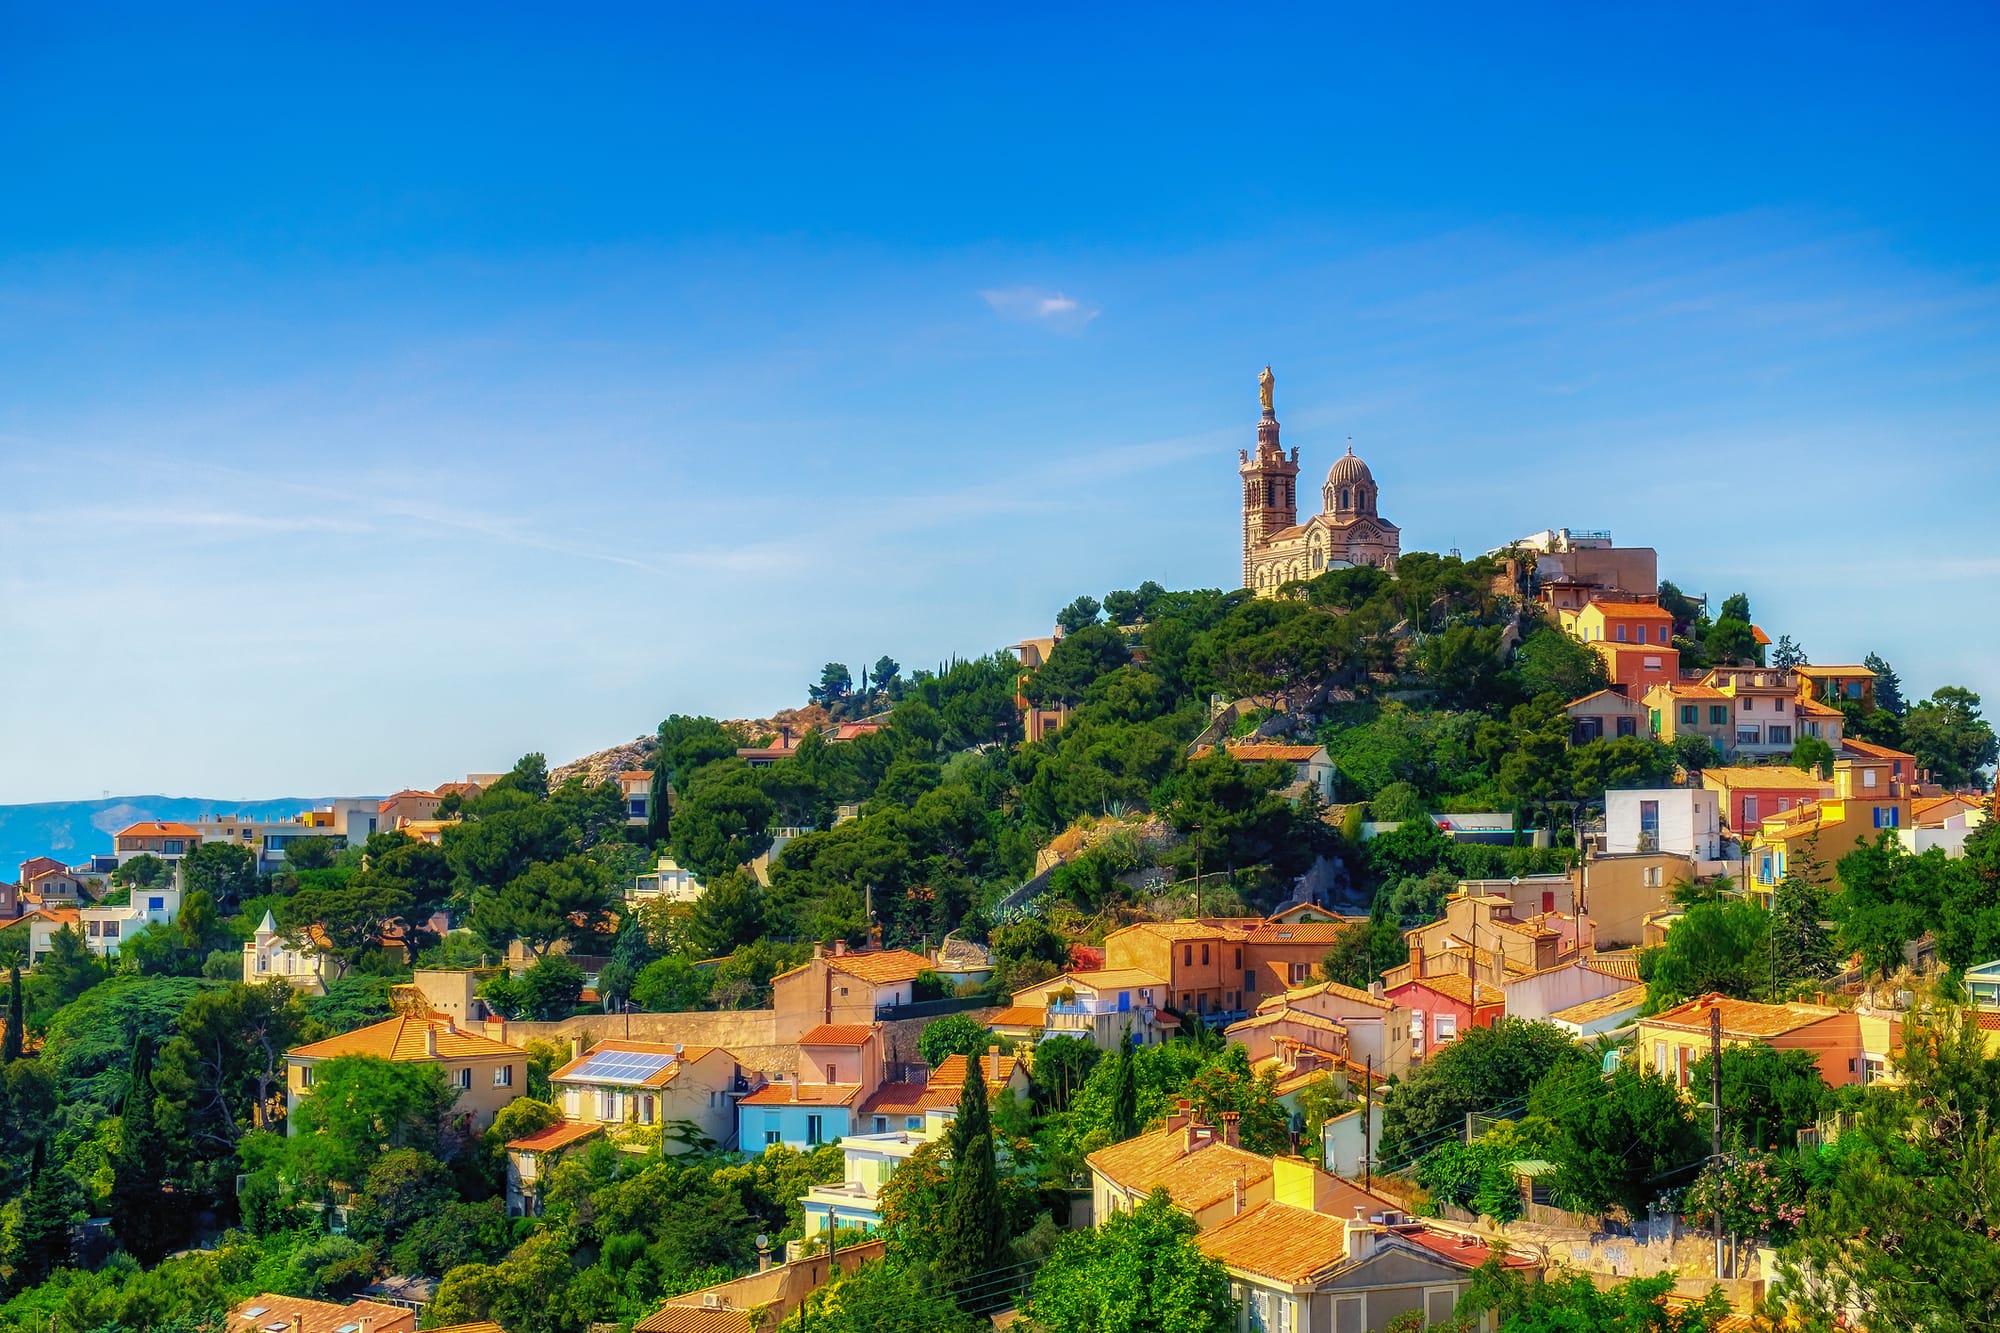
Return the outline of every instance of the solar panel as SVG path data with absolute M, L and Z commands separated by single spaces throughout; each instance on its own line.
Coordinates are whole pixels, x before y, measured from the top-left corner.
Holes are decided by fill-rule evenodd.
M 583 1065 L 568 1076 L 573 1079 L 601 1083 L 641 1083 L 675 1062 L 672 1054 L 608 1051 L 589 1056 Z

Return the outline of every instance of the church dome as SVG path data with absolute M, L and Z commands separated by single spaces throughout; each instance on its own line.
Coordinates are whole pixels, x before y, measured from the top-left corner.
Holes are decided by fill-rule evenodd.
M 1353 454 L 1351 445 L 1348 452 L 1336 461 L 1328 473 L 1327 482 L 1329 486 L 1373 484 L 1372 474 L 1366 464 Z

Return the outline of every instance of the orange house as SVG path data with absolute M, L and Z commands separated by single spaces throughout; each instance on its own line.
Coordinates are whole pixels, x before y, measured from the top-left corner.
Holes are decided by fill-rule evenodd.
M 1592 601 L 1576 611 L 1559 613 L 1565 630 L 1574 637 L 1588 643 L 1605 642 L 1662 648 L 1670 647 L 1674 622 L 1671 613 L 1652 602 Z

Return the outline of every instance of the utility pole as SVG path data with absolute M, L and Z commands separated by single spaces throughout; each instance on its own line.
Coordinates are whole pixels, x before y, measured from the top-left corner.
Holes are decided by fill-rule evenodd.
M 1201 824 L 1191 826 L 1194 834 L 1196 865 L 1194 904 L 1196 919 L 1201 917 L 1201 889 L 1202 869 Z
M 1721 1086 L 1722 1023 L 1719 1007 L 1710 1006 L 1711 1103 L 1711 1163 L 1719 1163 L 1721 1156 L 1722 1111 L 1720 1098 Z M 1721 1280 L 1723 1253 L 1721 1224 L 1719 1217 L 1714 1220 L 1716 1278 Z
M 1364 1075 L 1364 1095 L 1362 1160 L 1364 1167 L 1364 1190 L 1372 1189 L 1372 1150 L 1371 1145 L 1372 1115 L 1372 1074 L 1373 1058 L 1371 1053 L 1366 1060 L 1366 1071 Z

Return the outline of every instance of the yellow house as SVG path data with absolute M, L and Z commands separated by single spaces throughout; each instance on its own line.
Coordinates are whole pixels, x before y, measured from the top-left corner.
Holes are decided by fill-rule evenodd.
M 526 1054 L 523 1050 L 461 1028 L 455 1019 L 441 1013 L 405 1014 L 347 1033 L 295 1048 L 287 1053 L 287 1113 L 292 1113 L 312 1094 L 318 1065 L 339 1056 L 360 1055 L 401 1063 L 427 1063 L 439 1067 L 458 1097 L 454 1108 L 474 1134 L 487 1129 L 500 1109 L 526 1092 Z
M 1816 860 L 1831 875 L 1841 857 L 1888 831 L 1909 825 L 1911 800 L 1893 782 L 1889 764 L 1883 761 L 1842 759 L 1835 762 L 1832 795 L 1762 819 L 1747 855 L 1754 886 L 1768 893 L 1794 870 L 1802 872 L 1804 859 Z

